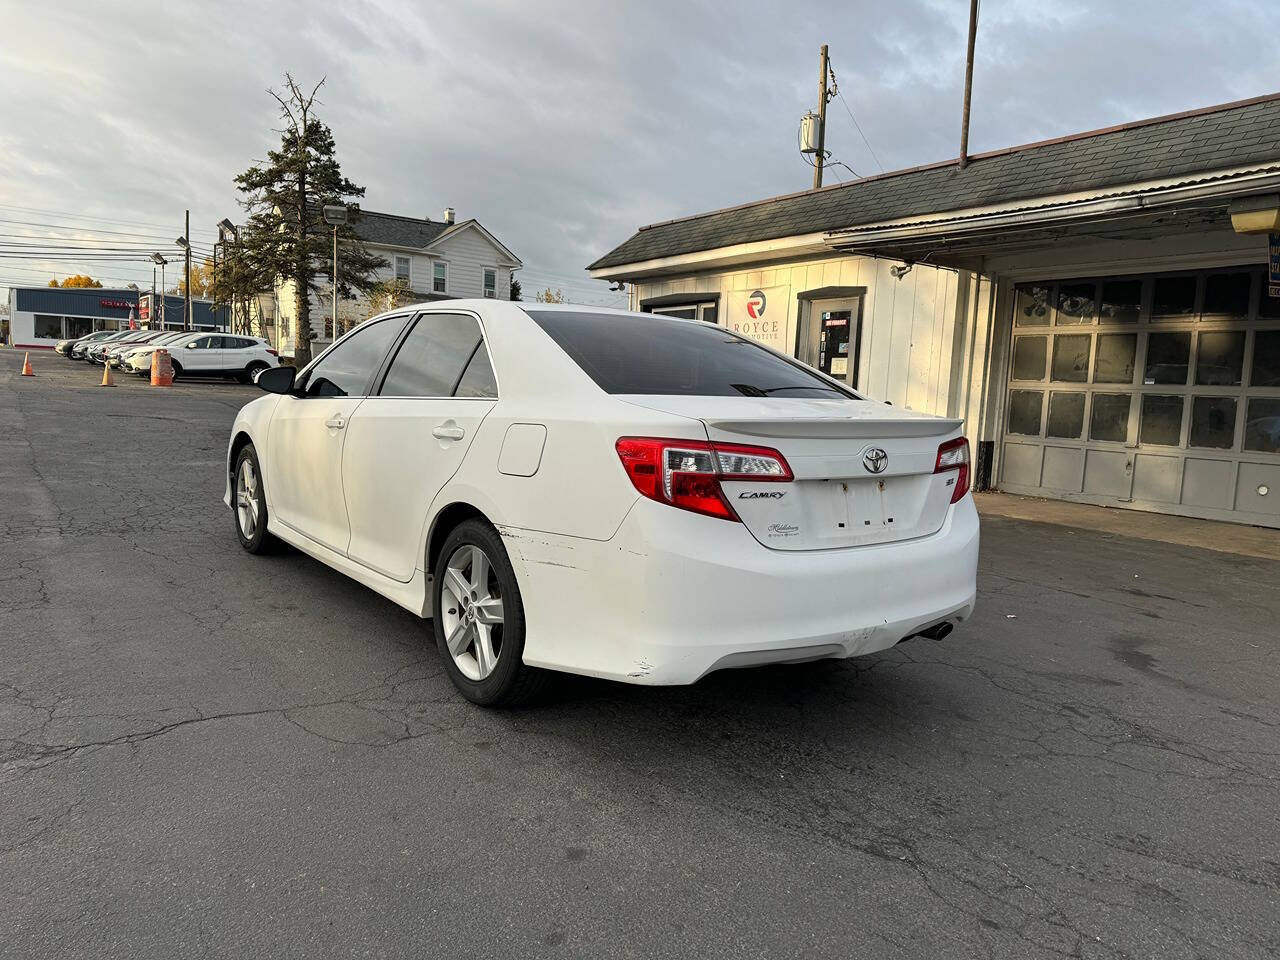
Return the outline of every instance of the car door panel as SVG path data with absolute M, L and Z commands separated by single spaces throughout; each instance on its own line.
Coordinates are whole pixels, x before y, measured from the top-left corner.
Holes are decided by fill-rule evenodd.
M 483 420 L 497 401 L 490 399 L 429 399 L 370 397 L 352 415 L 343 452 L 342 477 L 350 528 L 348 556 L 376 571 L 406 583 L 423 561 L 418 555 L 423 524 L 434 497 L 458 470 Z
M 368 398 L 353 417 L 343 455 L 343 482 L 351 531 L 347 555 L 371 569 L 405 583 L 424 560 L 419 554 L 421 535 L 431 504 L 440 490 L 459 469 L 481 423 L 497 401 L 492 377 L 466 380 L 470 370 L 492 370 L 477 318 L 445 309 L 418 314 L 387 361 L 376 396 Z
M 304 397 L 284 396 L 276 407 L 268 434 L 268 454 L 266 463 L 267 489 L 271 492 L 273 513 L 276 519 L 330 549 L 345 553 L 350 529 L 343 496 L 341 466 L 347 426 L 363 397 Z
M 282 523 L 338 553 L 346 553 L 350 531 L 343 491 L 342 458 L 352 417 L 369 392 L 376 371 L 380 368 L 406 319 L 402 316 L 370 321 L 327 350 L 299 377 L 296 392 L 282 397 L 274 411 L 268 435 L 268 455 L 265 470 L 273 515 Z

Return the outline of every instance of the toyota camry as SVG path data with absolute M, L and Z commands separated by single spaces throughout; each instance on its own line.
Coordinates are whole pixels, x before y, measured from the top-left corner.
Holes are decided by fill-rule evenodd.
M 919 635 L 940 639 L 973 612 L 979 530 L 970 488 L 969 448 L 959 422 L 879 404 L 783 354 L 710 323 L 619 311 L 484 300 L 419 305 L 372 318 L 338 340 L 304 368 L 272 367 L 256 378 L 265 395 L 240 410 L 229 438 L 225 498 L 240 542 L 252 554 L 282 540 L 432 622 L 434 638 L 451 679 L 465 697 L 486 706 L 528 698 L 554 670 L 643 684 L 686 684 L 724 668 L 865 655 Z

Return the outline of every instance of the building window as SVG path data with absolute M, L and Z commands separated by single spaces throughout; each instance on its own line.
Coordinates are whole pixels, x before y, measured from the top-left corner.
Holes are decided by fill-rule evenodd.
M 58 339 L 62 337 L 63 320 L 62 316 L 42 315 L 36 314 L 34 318 L 34 334 L 35 338 Z
M 447 263 L 443 261 L 433 261 L 432 291 L 436 293 L 443 293 L 447 292 Z
M 402 281 L 406 284 L 411 283 L 410 266 L 410 258 L 407 256 L 396 256 L 395 257 L 395 280 Z
M 716 302 L 698 303 L 693 303 L 651 308 L 649 312 L 656 314 L 685 319 L 699 319 L 712 323 L 717 323 L 718 307 Z
M 496 298 L 496 285 L 497 271 L 493 268 L 484 268 L 483 273 L 483 296 L 486 298 Z

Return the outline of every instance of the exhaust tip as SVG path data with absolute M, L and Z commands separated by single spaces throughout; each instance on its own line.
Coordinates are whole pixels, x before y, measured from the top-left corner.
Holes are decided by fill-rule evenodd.
M 954 631 L 954 624 L 949 621 L 943 621 L 918 632 L 904 639 L 911 639 L 918 637 L 940 641 L 949 636 Z

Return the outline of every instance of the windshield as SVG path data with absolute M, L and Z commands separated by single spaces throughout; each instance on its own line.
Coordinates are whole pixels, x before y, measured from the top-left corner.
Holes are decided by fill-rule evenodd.
M 620 394 L 856 399 L 856 395 L 829 382 L 804 365 L 775 355 L 752 341 L 710 323 L 673 320 L 651 315 L 614 315 L 597 313 L 527 310 L 528 315 L 607 393 Z

